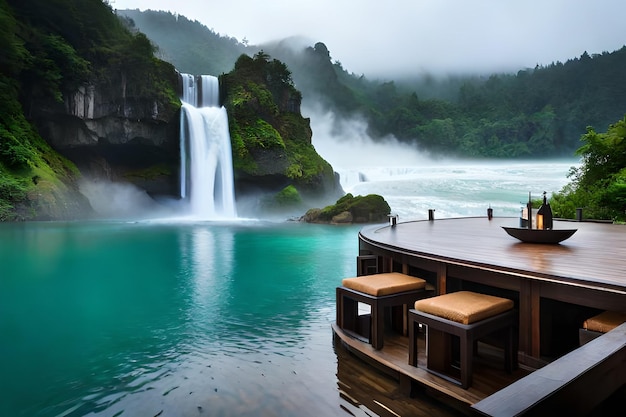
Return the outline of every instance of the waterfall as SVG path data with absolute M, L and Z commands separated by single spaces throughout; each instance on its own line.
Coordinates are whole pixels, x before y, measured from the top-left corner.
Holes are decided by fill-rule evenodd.
M 181 159 L 180 182 L 180 198 L 188 203 L 190 215 L 202 219 L 237 218 L 235 202 L 231 147 L 226 109 L 219 105 L 219 86 L 217 77 L 207 75 L 197 76 L 181 73 L 182 101 L 180 132 L 180 155 Z

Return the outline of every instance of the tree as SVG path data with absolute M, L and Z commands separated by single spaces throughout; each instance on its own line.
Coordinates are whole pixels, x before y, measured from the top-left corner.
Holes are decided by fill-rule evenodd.
M 582 165 L 578 168 L 573 168 L 568 176 L 573 181 L 553 197 L 552 204 L 557 215 L 564 217 L 573 217 L 573 210 L 578 207 L 585 207 L 587 217 L 602 219 L 611 219 L 617 221 L 626 221 L 626 115 L 623 119 L 611 125 L 606 133 L 596 133 L 591 127 L 580 139 L 585 143 L 576 151 L 582 158 Z
M 596 133 L 593 128 L 589 127 L 586 134 L 582 136 L 581 140 L 586 143 L 577 150 L 577 154 L 583 157 L 583 165 L 580 169 L 580 186 L 587 186 L 592 185 L 617 173 L 626 166 L 626 116 L 625 118 L 610 126 L 606 133 Z

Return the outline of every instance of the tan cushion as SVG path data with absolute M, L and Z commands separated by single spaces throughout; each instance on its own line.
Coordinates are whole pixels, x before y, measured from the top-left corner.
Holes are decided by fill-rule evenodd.
M 583 328 L 589 330 L 598 332 L 605 333 L 626 322 L 626 314 L 622 313 L 609 311 L 606 311 L 584 321 Z
M 342 279 L 342 286 L 361 292 L 375 296 L 381 296 L 422 289 L 426 286 L 426 281 L 420 278 L 407 275 L 400 273 L 395 272 L 391 273 L 383 273 Z
M 509 299 L 467 291 L 456 292 L 419 300 L 415 302 L 415 309 L 450 320 L 464 324 L 469 324 L 508 311 L 514 307 L 513 301 Z

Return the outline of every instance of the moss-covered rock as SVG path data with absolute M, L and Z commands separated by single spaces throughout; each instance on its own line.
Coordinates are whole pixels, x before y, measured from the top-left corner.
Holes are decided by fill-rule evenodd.
M 354 219 L 352 215 L 353 214 L 348 211 L 346 211 L 332 217 L 331 222 L 331 223 L 336 224 L 348 224 L 353 223 Z
M 390 212 L 390 207 L 383 197 L 375 194 L 371 194 L 364 196 L 354 196 L 349 193 L 337 200 L 336 204 L 327 206 L 322 209 L 316 208 L 308 210 L 306 214 L 300 220 L 312 223 L 373 223 L 386 221 L 387 217 Z

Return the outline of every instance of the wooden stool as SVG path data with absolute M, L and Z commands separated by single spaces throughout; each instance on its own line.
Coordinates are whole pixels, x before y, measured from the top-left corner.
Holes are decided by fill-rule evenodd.
M 583 326 L 579 331 L 579 343 L 581 346 L 609 331 L 613 329 L 626 321 L 626 313 L 615 312 L 611 311 L 605 311 L 584 321 Z
M 513 300 L 466 291 L 461 291 L 416 301 L 413 309 L 409 309 L 409 364 L 416 367 L 418 362 L 417 345 L 418 324 L 428 325 L 427 340 L 427 370 L 445 379 L 458 383 L 466 390 L 472 383 L 472 362 L 474 354 L 475 344 L 479 339 L 500 330 L 506 330 L 505 347 L 505 370 L 510 373 L 517 365 L 517 357 L 514 345 L 514 330 L 517 320 Z M 449 346 L 439 346 L 444 339 L 448 340 L 450 335 L 458 336 L 460 340 L 460 378 L 451 376 L 452 365 L 451 350 Z M 438 334 L 448 338 L 434 337 Z
M 342 286 L 336 288 L 336 318 L 338 327 L 352 333 L 359 334 L 359 327 L 367 327 L 368 334 L 363 335 L 374 349 L 382 349 L 384 342 L 384 308 L 389 307 L 407 305 L 411 307 L 416 300 L 432 295 L 432 291 L 426 291 L 426 280 L 399 273 L 382 273 L 342 279 Z M 370 322 L 364 326 L 359 323 L 358 302 L 369 305 L 371 309 Z

